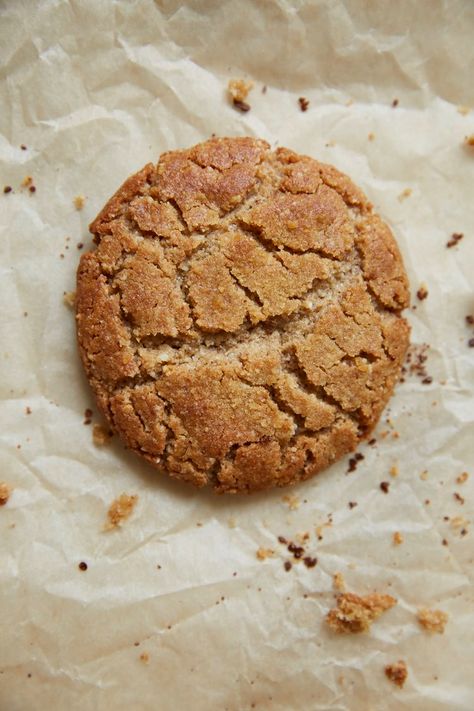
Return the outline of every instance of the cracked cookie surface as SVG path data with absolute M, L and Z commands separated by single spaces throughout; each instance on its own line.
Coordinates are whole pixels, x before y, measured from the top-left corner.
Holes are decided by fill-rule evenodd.
M 162 471 L 198 486 L 209 485 L 219 492 L 247 492 L 290 484 L 311 477 L 351 450 L 372 430 L 395 386 L 408 343 L 409 327 L 400 314 L 409 302 L 408 283 L 400 254 L 391 232 L 350 179 L 332 167 L 283 148 L 272 151 L 266 142 L 250 138 L 211 139 L 190 149 L 162 154 L 157 165 L 149 164 L 125 182 L 90 226 L 97 248 L 81 257 L 77 280 L 76 314 L 79 346 L 83 364 L 102 413 L 127 446 Z

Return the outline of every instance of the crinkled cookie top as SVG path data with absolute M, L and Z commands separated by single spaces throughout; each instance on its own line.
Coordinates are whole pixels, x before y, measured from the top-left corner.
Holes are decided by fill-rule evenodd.
M 408 283 L 400 254 L 389 227 L 373 212 L 370 203 L 349 178 L 330 166 L 283 148 L 273 151 L 265 141 L 248 138 L 212 139 L 187 150 L 164 153 L 156 166 L 150 163 L 124 183 L 90 226 L 98 248 L 82 256 L 77 277 L 77 328 L 82 361 L 103 415 L 128 447 L 170 476 L 223 492 L 248 492 L 297 482 L 312 476 L 354 448 L 374 427 L 397 379 L 408 343 L 409 329 L 400 312 L 409 302 Z

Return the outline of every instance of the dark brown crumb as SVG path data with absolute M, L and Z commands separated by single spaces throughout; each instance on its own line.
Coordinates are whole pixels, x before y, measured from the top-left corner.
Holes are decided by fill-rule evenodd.
M 398 98 L 394 98 L 396 99 L 393 99 L 392 103 L 392 107 L 395 108 L 397 107 L 399 103 L 399 99 Z
M 368 445 L 373 446 L 376 444 L 376 440 L 377 439 L 373 438 L 372 439 L 368 441 Z
M 428 344 L 414 344 L 409 347 L 405 363 L 406 363 L 405 370 L 404 372 L 417 377 L 423 380 L 430 377 L 427 372 L 425 364 L 428 358 L 427 351 L 430 349 Z
M 284 568 L 286 572 L 290 571 L 292 567 L 292 563 L 289 561 L 285 561 L 284 564 Z
M 261 94 L 266 94 L 267 90 L 267 86 L 265 84 L 262 88 L 261 92 L 263 93 Z
M 349 508 L 352 509 L 358 505 L 357 502 L 351 501 L 349 501 L 348 504 Z
M 446 244 L 446 248 L 451 248 L 457 245 L 459 241 L 463 240 L 464 234 L 462 233 L 453 233 L 450 238 Z
M 12 192 L 12 187 L 8 185 L 6 185 L 5 187 L 4 185 L 3 192 L 4 194 L 8 194 L 8 193 Z
M 443 538 L 442 540 L 442 544 L 443 546 L 447 546 L 448 544 L 448 543 L 447 539 Z
M 27 146 L 25 144 L 21 144 L 20 146 L 21 150 L 27 150 Z
M 474 338 L 472 338 L 468 340 L 468 347 L 472 348 L 473 346 L 474 348 Z
M 298 101 L 300 108 L 302 112 L 306 112 L 309 106 L 309 100 L 304 97 L 299 97 Z
M 81 242 L 80 241 L 77 245 L 77 249 L 80 250 L 84 247 L 84 244 Z
M 88 566 L 86 562 L 83 561 L 78 564 L 78 568 L 82 571 L 86 571 L 88 568 Z
M 423 378 L 421 382 L 426 385 L 431 384 L 433 380 L 434 379 L 430 376 L 426 376 L 428 377 Z
M 390 681 L 401 688 L 402 688 L 405 682 L 408 675 L 407 667 L 406 663 L 402 660 L 398 660 L 398 662 L 391 664 L 385 666 L 385 674 Z
M 287 545 L 288 551 L 292 553 L 295 559 L 299 559 L 303 556 L 304 552 L 305 552 L 303 547 L 297 545 L 291 542 Z
M 278 541 L 282 544 L 286 545 L 288 542 L 286 538 L 282 536 L 278 536 Z
M 315 557 L 305 556 L 303 559 L 304 564 L 309 568 L 315 567 L 317 563 L 317 558 Z
M 248 103 L 237 99 L 233 99 L 233 103 L 232 101 L 234 107 L 242 112 L 247 112 L 249 111 L 251 107 Z
M 470 315 L 466 315 L 465 319 L 467 324 L 470 325 L 474 325 L 474 315 L 468 314 Z
M 384 481 L 380 483 L 380 489 L 386 494 L 388 494 L 389 490 L 390 484 L 389 482 Z
M 462 530 L 461 528 L 460 534 L 462 537 L 466 536 L 468 532 L 467 529 L 463 528 Z
M 365 458 L 363 454 L 359 452 L 357 452 L 354 454 L 354 458 L 355 458 L 357 462 L 364 460 L 364 458 Z
M 456 501 L 458 501 L 461 505 L 465 503 L 465 499 L 459 493 L 455 492 L 453 495 Z
M 347 473 L 351 473 L 355 471 L 357 468 L 357 461 L 355 457 L 352 457 L 349 459 Z
M 34 185 L 30 185 L 32 186 L 29 186 L 29 192 L 31 193 L 35 193 L 36 191 L 36 187 Z
M 418 299 L 421 301 L 426 299 L 428 295 L 428 291 L 425 285 L 423 284 L 422 284 L 416 293 Z

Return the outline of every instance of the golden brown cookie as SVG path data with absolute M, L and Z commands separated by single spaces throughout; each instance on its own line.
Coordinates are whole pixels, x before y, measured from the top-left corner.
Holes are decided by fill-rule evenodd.
M 149 164 L 125 182 L 90 226 L 97 249 L 82 256 L 78 272 L 76 305 L 79 346 L 84 366 L 102 413 L 127 446 L 162 471 L 198 486 L 209 485 L 219 492 L 247 492 L 294 483 L 311 477 L 351 450 L 372 430 L 394 388 L 408 343 L 409 327 L 399 313 L 409 302 L 408 283 L 400 254 L 391 232 L 350 179 L 332 167 L 283 148 L 273 151 L 265 141 L 248 138 L 211 139 L 190 149 L 163 153 L 157 165 Z

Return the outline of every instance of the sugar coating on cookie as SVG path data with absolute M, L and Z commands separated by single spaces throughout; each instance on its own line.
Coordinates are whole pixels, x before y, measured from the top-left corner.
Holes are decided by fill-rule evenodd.
M 126 446 L 172 477 L 222 492 L 248 492 L 294 483 L 311 477 L 353 449 L 371 432 L 395 386 L 408 343 L 409 327 L 399 313 L 409 304 L 408 282 L 400 254 L 389 227 L 374 213 L 366 197 L 349 178 L 332 167 L 282 147 L 273 152 L 265 141 L 244 137 L 209 140 L 190 149 L 163 153 L 157 165 L 149 164 L 122 185 L 90 226 L 97 248 L 81 257 L 77 278 L 76 315 L 80 353 L 100 410 Z

